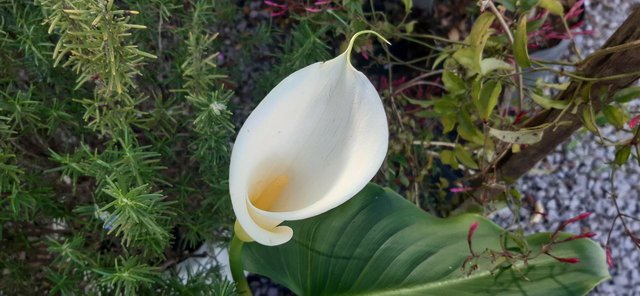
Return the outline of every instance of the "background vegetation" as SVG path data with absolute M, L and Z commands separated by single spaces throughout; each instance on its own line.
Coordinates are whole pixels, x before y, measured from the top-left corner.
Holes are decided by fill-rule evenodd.
M 459 10 L 437 12 L 455 22 L 432 18 L 433 8 L 413 6 L 412 1 L 340 1 L 120 0 L 0 0 L 0 273 L 0 294 L 97 294 L 102 293 L 231 294 L 234 286 L 220 277 L 216 268 L 181 281 L 174 266 L 191 255 L 206 240 L 226 245 L 233 220 L 227 184 L 228 160 L 234 133 L 255 105 L 285 76 L 309 64 L 331 58 L 345 48 L 345 40 L 358 30 L 373 29 L 388 37 L 394 45 L 385 48 L 373 39 L 359 39 L 353 56 L 358 69 L 366 73 L 379 90 L 386 107 L 392 135 L 389 156 L 376 181 L 395 190 L 426 210 L 445 217 L 469 199 L 462 211 L 523 205 L 515 189 L 492 174 L 498 154 L 520 149 L 520 142 L 502 142 L 489 134 L 490 129 L 513 130 L 539 110 L 552 108 L 549 89 L 567 87 L 542 83 L 525 85 L 519 72 L 528 65 L 516 66 L 509 36 L 539 1 L 497 1 L 508 28 L 495 25 L 475 43 L 471 27 L 481 13 L 474 1 L 454 1 Z M 638 138 L 638 128 L 624 124 L 635 115 L 626 113 L 620 104 L 635 98 L 637 90 L 631 89 L 601 115 L 591 109 L 584 122 L 596 133 L 596 124 L 610 123 Z M 493 60 L 492 71 L 485 72 L 459 58 L 470 48 Z M 637 147 L 636 139 L 617 144 L 616 161 L 623 164 Z M 499 188 L 499 195 L 478 198 L 471 193 L 479 187 Z M 545 21 L 529 24 L 529 34 L 543 27 Z M 539 61 L 532 70 L 549 70 L 548 64 Z M 525 48 L 535 42 L 524 37 Z M 479 185 L 472 176 L 482 175 Z

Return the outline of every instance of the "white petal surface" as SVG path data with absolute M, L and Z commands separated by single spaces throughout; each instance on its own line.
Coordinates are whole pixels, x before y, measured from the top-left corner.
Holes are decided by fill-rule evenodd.
M 264 245 L 277 245 L 289 241 L 293 231 L 287 226 L 276 226 L 283 221 L 303 219 L 323 213 L 342 204 L 362 189 L 378 171 L 386 154 L 388 143 L 388 128 L 383 106 L 377 92 L 365 76 L 350 65 L 347 60 L 348 51 L 330 61 L 313 64 L 292 74 L 279 83 L 255 109 L 241 128 L 233 148 L 230 170 L 230 191 L 233 205 L 239 224 L 251 238 Z

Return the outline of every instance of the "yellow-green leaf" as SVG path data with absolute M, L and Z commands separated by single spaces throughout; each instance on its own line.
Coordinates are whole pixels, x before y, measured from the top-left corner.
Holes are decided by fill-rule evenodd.
M 468 38 L 469 44 L 473 47 L 478 47 L 483 48 L 490 34 L 489 29 L 495 19 L 493 13 L 487 11 L 480 15 L 473 25 L 472 29 Z
M 471 153 L 465 149 L 460 145 L 456 145 L 453 151 L 458 162 L 471 169 L 479 169 L 479 165 L 477 163 L 474 159 Z
M 604 115 L 608 122 L 612 124 L 614 126 L 619 129 L 624 127 L 625 119 L 624 111 L 620 108 L 615 106 L 607 105 L 605 105 L 602 110 Z
M 461 48 L 456 51 L 452 56 L 458 63 L 471 72 L 480 73 L 481 71 L 480 61 L 475 59 L 475 52 L 473 48 L 469 47 L 464 47 L 466 48 Z
M 456 118 L 455 116 L 447 115 L 443 115 L 445 116 L 440 116 L 439 119 L 441 123 L 443 126 L 443 133 L 445 133 L 445 134 L 452 131 L 454 129 L 456 122 Z
M 441 114 L 456 114 L 459 108 L 459 106 L 455 103 L 457 102 L 453 100 L 452 101 L 450 97 L 443 97 L 443 98 L 436 100 L 435 101 L 433 105 L 434 107 L 434 111 Z
M 477 73 L 482 73 L 481 63 L 483 51 L 487 41 L 491 34 L 490 26 L 496 18 L 491 12 L 485 12 L 479 16 L 473 26 L 469 35 L 466 40 L 469 45 L 469 47 L 462 48 L 456 51 L 453 56 L 461 65 L 470 70 Z
M 588 130 L 594 133 L 599 133 L 599 131 L 595 123 L 591 110 L 589 106 L 585 106 L 582 111 L 581 118 L 584 125 Z
M 475 104 L 479 101 L 480 93 L 480 92 L 482 88 L 482 81 L 479 79 L 477 79 L 472 82 L 471 91 L 471 95 L 472 99 Z
M 415 20 L 413 20 L 405 24 L 405 31 L 410 34 L 413 33 L 415 26 L 415 24 L 418 22 Z
M 496 70 L 512 70 L 513 66 L 510 64 L 502 60 L 494 58 L 487 58 L 482 60 L 481 61 L 480 66 L 482 75 L 486 75 Z
M 411 0 L 402 0 L 403 3 L 405 8 L 405 13 L 410 13 L 412 9 L 413 5 L 413 1 Z
M 480 73 L 482 72 L 481 60 L 482 60 L 483 51 L 487 41 L 491 34 L 492 30 L 489 29 L 495 18 L 495 16 L 491 13 L 485 11 L 478 19 L 474 25 L 470 34 L 469 39 L 473 47 L 474 55 L 474 64 L 477 68 L 475 70 Z
M 443 163 L 449 165 L 454 168 L 456 168 L 458 167 L 458 163 L 455 156 L 453 151 L 449 150 L 444 150 L 440 152 L 440 159 L 442 162 Z
M 489 130 L 489 134 L 494 137 L 504 142 L 515 144 L 533 144 L 539 142 L 542 138 L 543 134 L 543 130 L 529 130 L 511 131 L 507 131 L 490 128 Z
M 432 69 L 436 69 L 440 63 L 441 63 L 446 60 L 450 56 L 449 53 L 443 51 L 435 60 L 433 63 L 432 68 Z
M 631 154 L 631 146 L 629 145 L 623 145 L 625 146 L 618 147 L 618 148 L 615 153 L 615 157 L 614 162 L 618 165 L 624 165 L 627 161 Z
M 449 92 L 453 94 L 457 94 L 466 91 L 466 85 L 464 81 L 454 73 L 448 70 L 443 71 L 442 79 L 445 87 Z
M 477 103 L 477 105 L 481 119 L 487 120 L 498 103 L 498 99 L 500 94 L 502 90 L 502 84 L 498 81 L 489 81 L 482 86 Z
M 484 144 L 484 137 L 483 133 L 479 130 L 471 120 L 468 113 L 464 112 L 459 112 L 458 117 L 458 125 L 457 132 L 462 138 L 466 140 L 480 145 Z
M 564 109 L 568 106 L 569 102 L 570 101 L 565 101 L 553 100 L 549 98 L 533 93 L 531 93 L 531 97 L 535 103 L 536 103 L 546 109 L 552 109 L 550 108 L 559 109 Z
M 539 5 L 541 7 L 548 10 L 550 12 L 559 16 L 564 16 L 564 9 L 561 2 L 558 0 L 540 0 Z
M 518 26 L 516 30 L 514 44 L 514 54 L 517 64 L 524 68 L 531 67 L 531 63 L 528 55 L 527 42 L 527 19 L 525 15 L 520 20 Z
M 629 87 L 621 90 L 617 92 L 616 93 L 613 97 L 614 100 L 620 103 L 625 103 L 640 97 L 640 86 L 635 86 L 633 87 Z

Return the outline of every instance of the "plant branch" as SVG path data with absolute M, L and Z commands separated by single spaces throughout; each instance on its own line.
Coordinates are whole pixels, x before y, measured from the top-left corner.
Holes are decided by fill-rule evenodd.
M 492 13 L 494 14 L 503 28 L 512 46 L 514 45 L 514 38 L 508 25 L 504 19 L 501 12 L 497 9 L 492 0 L 487 1 L 487 5 Z M 518 88 L 519 100 L 518 113 L 522 110 L 524 103 L 524 81 L 521 68 L 516 62 L 515 67 L 515 72 L 517 76 L 518 80 Z
M 602 47 L 607 51 L 587 58 L 577 69 L 580 77 L 594 77 L 592 91 L 595 95 L 599 91 L 607 94 L 601 99 L 595 99 L 586 104 L 581 104 L 576 113 L 553 109 L 541 111 L 528 120 L 519 128 L 528 128 L 538 126 L 552 122 L 567 122 L 567 124 L 559 125 L 554 129 L 546 130 L 541 141 L 524 148 L 518 154 L 508 150 L 502 155 L 491 169 L 496 171 L 498 180 L 513 182 L 523 175 L 536 165 L 536 163 L 545 157 L 578 130 L 584 126 L 579 115 L 586 108 L 593 108 L 594 114 L 600 111 L 603 105 L 611 102 L 613 94 L 619 90 L 629 86 L 640 78 L 640 56 L 630 50 L 620 50 L 622 44 L 624 48 L 640 41 L 640 9 L 636 9 Z M 581 81 L 573 81 L 566 90 L 557 95 L 556 99 L 564 101 L 572 100 L 575 94 L 580 94 L 584 85 Z M 471 183 L 476 187 L 483 188 L 482 184 L 491 176 L 481 175 L 476 176 Z M 473 194 L 494 196 L 500 192 L 488 192 L 484 189 L 480 189 Z M 628 73 L 622 75 L 618 73 Z

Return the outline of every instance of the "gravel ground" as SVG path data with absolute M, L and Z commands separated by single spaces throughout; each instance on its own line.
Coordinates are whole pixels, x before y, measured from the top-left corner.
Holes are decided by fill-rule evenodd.
M 615 189 L 610 185 L 611 170 L 607 164 L 614 158 L 614 149 L 597 144 L 593 135 L 584 131 L 578 133 L 544 160 L 533 170 L 519 181 L 519 188 L 524 195 L 532 197 L 543 205 L 548 214 L 546 221 L 524 227 L 527 233 L 554 230 L 559 222 L 584 212 L 594 212 L 590 218 L 567 229 L 572 232 L 591 231 L 597 234 L 596 240 L 604 246 L 617 211 L 610 195 L 614 191 L 618 196 L 618 203 L 622 212 L 634 217 L 640 217 L 640 167 L 635 161 L 628 163 L 615 173 Z M 615 295 L 640 295 L 640 273 L 637 266 L 640 261 L 640 252 L 629 237 L 624 233 L 624 229 L 619 221 L 613 227 L 610 243 L 614 266 L 610 270 L 612 278 L 598 286 L 590 295 L 604 296 Z M 640 5 L 640 0 L 587 0 L 587 19 L 583 29 L 595 31 L 592 36 L 578 36 L 576 41 L 584 56 L 599 48 L 625 20 L 634 5 Z M 494 219 L 504 226 L 511 216 L 508 210 L 498 212 Z M 627 219 L 629 229 L 635 233 L 640 233 L 640 223 Z M 611 138 L 622 138 L 611 128 L 604 128 L 603 134 Z M 640 103 L 628 107 L 640 111 Z M 522 215 L 529 214 L 523 210 Z

